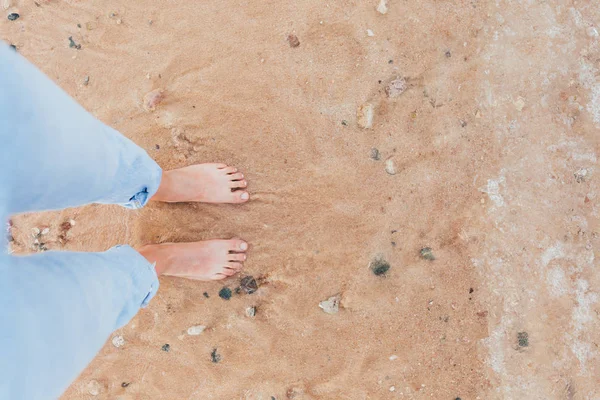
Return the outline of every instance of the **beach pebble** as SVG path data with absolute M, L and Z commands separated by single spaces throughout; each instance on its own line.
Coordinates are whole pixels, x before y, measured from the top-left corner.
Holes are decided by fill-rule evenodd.
M 598 31 L 595 27 L 591 26 L 586 29 L 586 32 L 589 37 L 599 37 L 600 35 Z
M 329 298 L 326 300 L 322 301 L 319 303 L 319 307 L 326 313 L 330 314 L 334 314 L 338 313 L 339 309 L 339 304 L 341 299 L 341 295 L 338 294 Z
M 393 175 L 395 175 L 397 172 L 395 164 L 392 158 L 389 159 L 385 161 L 385 170 L 388 174 Z
M 169 352 L 170 350 L 170 344 L 167 343 L 165 344 L 161 347 L 161 350 L 165 352 Z
M 429 247 L 425 247 L 420 250 L 420 254 L 421 258 L 422 258 L 429 261 L 433 261 L 436 259 L 431 248 Z
M 117 348 L 122 347 L 125 343 L 125 339 L 122 337 L 124 336 L 114 336 L 112 340 L 112 344 Z
M 6 10 L 11 7 L 11 0 L 3 0 L 2 5 L 3 3 L 3 8 Z
M 370 29 L 367 29 L 367 36 L 372 37 L 376 36 L 375 35 L 374 32 Z
M 520 97 L 518 97 L 518 99 L 514 102 L 513 103 L 516 109 L 520 112 L 522 111 L 525 105 L 524 99 Z
M 295 48 L 300 46 L 300 42 L 297 36 L 293 34 L 289 34 L 291 35 L 288 35 L 287 40 L 290 46 L 290 47 Z
M 206 326 L 202 325 L 195 325 L 197 326 L 193 326 L 187 329 L 187 334 L 191 336 L 195 336 L 199 335 L 204 332 L 204 331 L 206 328 Z
M 255 317 L 256 313 L 256 307 L 253 306 L 251 307 L 246 308 L 246 315 L 249 317 Z
M 37 236 L 40 235 L 41 231 L 39 228 L 35 227 L 33 229 L 32 227 L 32 232 L 33 236 Z
M 372 103 L 366 103 L 358 107 L 357 112 L 357 122 L 360 128 L 369 129 L 373 127 L 374 107 Z
M 18 13 L 10 13 L 7 18 L 11 21 L 13 21 L 17 20 L 20 16 Z
M 390 392 L 394 392 L 396 390 L 395 386 L 391 386 L 389 389 Z
M 41 235 L 46 235 L 50 232 L 50 228 L 47 227 L 45 228 L 41 231 Z
M 165 97 L 163 89 L 158 88 L 149 92 L 144 96 L 143 103 L 144 108 L 148 111 L 154 111 L 159 104 L 163 101 Z
M 253 276 L 245 276 L 245 277 L 241 279 L 240 284 L 241 289 L 245 291 L 247 294 L 251 294 L 257 291 L 258 289 L 258 284 L 256 280 Z
M 585 181 L 588 174 L 588 170 L 584 168 L 580 168 L 582 169 L 578 169 L 574 174 L 574 178 L 575 177 L 577 183 L 581 183 Z
M 393 361 L 399 358 L 398 357 L 397 355 L 393 355 L 389 357 L 390 362 L 391 361 Z
M 370 268 L 374 275 L 379 276 L 385 276 L 391 267 L 389 263 L 382 259 L 378 258 L 370 262 Z
M 95 380 L 91 380 L 87 385 L 87 391 L 90 395 L 95 396 L 99 395 L 101 391 L 102 387 L 100 383 L 99 382 Z
M 376 9 L 377 9 L 378 12 L 384 15 L 388 12 L 388 0 L 380 0 L 380 1 Z
M 386 87 L 385 90 L 386 95 L 390 98 L 396 98 L 406 91 L 407 87 L 407 83 L 405 79 L 403 78 L 397 78 L 389 83 Z
M 232 292 L 230 288 L 226 287 L 224 287 L 219 291 L 218 296 L 225 300 L 229 300 L 232 296 Z
M 380 155 L 380 151 L 376 148 L 372 148 L 370 153 L 370 157 L 371 159 L 376 161 L 380 160 L 381 156 Z

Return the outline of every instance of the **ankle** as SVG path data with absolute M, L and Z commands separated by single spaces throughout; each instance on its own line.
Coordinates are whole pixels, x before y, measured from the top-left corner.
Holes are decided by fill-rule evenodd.
M 172 186 L 173 188 L 172 180 L 173 182 L 171 171 L 162 171 L 162 176 L 160 184 L 158 189 L 154 195 L 152 196 L 150 200 L 155 201 L 165 201 L 168 199 L 168 195 L 172 192 Z
M 137 250 L 148 262 L 155 265 L 155 271 L 158 277 L 164 274 L 167 268 L 168 263 L 163 254 L 162 250 L 160 245 L 145 245 L 137 249 Z

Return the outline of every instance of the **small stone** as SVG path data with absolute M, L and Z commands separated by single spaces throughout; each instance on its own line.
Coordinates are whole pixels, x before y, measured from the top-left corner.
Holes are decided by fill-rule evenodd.
M 251 294 L 257 291 L 258 289 L 258 284 L 255 278 L 251 276 L 245 276 L 245 277 L 241 279 L 240 284 L 241 289 L 245 291 L 247 294 Z
M 519 332 L 517 333 L 518 345 L 521 348 L 530 346 L 529 345 L 529 336 L 527 332 Z
M 586 30 L 587 35 L 590 37 L 599 37 L 600 35 L 598 31 L 595 27 L 588 27 Z
M 196 336 L 201 334 L 205 331 L 206 327 L 207 326 L 201 325 L 195 325 L 197 326 L 193 326 L 187 329 L 187 334 L 191 336 Z
M 519 97 L 517 99 L 513 104 L 518 111 L 521 112 L 523 109 L 525 105 L 525 102 L 523 98 Z
M 370 103 L 366 103 L 358 107 L 357 112 L 357 122 L 359 126 L 364 129 L 371 129 L 373 125 L 374 110 L 374 106 Z
M 445 53 L 445 55 L 447 58 L 451 58 L 451 56 L 452 56 L 450 51 L 448 49 Z
M 127 388 L 130 384 L 130 382 L 122 382 L 121 385 L 122 388 Z
M 246 308 L 246 315 L 249 317 L 255 317 L 257 308 L 253 306 L 251 307 Z
M 13 51 L 17 51 L 17 47 L 13 44 L 10 44 L 9 46 Z
M 433 261 L 436 259 L 430 247 L 425 247 L 420 250 L 420 257 L 426 260 Z
M 463 120 L 459 120 L 461 127 L 463 127 L 463 128 L 467 126 L 467 122 Z
M 293 34 L 289 34 L 291 35 L 288 35 L 287 40 L 290 46 L 290 47 L 295 48 L 300 46 L 300 42 L 297 36 Z
M 17 20 L 20 16 L 18 13 L 10 13 L 8 16 L 8 20 L 13 21 Z
M 391 386 L 389 389 L 390 392 L 394 392 L 396 390 L 395 386 Z
M 10 8 L 11 6 L 12 1 L 10 0 L 3 0 L 2 5 L 3 3 L 3 8 L 6 10 Z
M 117 348 L 118 348 L 122 347 L 125 343 L 125 338 L 124 340 L 123 336 L 114 336 L 112 340 L 112 344 Z
M 381 157 L 380 154 L 379 150 L 376 148 L 372 148 L 370 153 L 370 157 L 372 160 L 379 161 Z
M 70 48 L 74 48 L 78 50 L 82 49 L 81 48 L 81 45 L 76 43 L 73 39 L 71 35 L 68 39 L 69 41 L 69 46 Z
M 217 347 L 216 349 L 215 347 L 211 353 L 211 361 L 214 363 L 219 363 L 222 359 L 221 355 L 217 353 Z
M 337 295 L 331 297 L 326 300 L 322 301 L 319 303 L 319 307 L 326 313 L 330 314 L 334 314 L 338 313 L 339 309 L 339 304 L 341 299 L 341 295 L 337 293 Z
M 405 79 L 403 78 L 397 78 L 389 83 L 385 88 L 385 92 L 388 98 L 396 98 L 398 97 L 406 91 L 407 87 L 407 83 Z
M 230 288 L 226 287 L 224 287 L 219 291 L 218 296 L 225 300 L 229 300 L 232 296 L 232 292 Z
M 385 276 L 387 272 L 388 272 L 390 268 L 390 264 L 386 261 L 382 259 L 374 259 L 370 264 L 370 268 L 375 276 Z
M 386 160 L 385 165 L 385 171 L 390 175 L 395 175 L 397 172 L 395 164 L 392 158 L 390 158 Z
M 88 86 L 90 79 L 90 77 L 88 76 L 86 76 L 83 81 L 83 85 L 86 86 Z
M 39 228 L 35 227 L 33 229 L 32 227 L 32 232 L 33 236 L 39 236 L 41 234 L 41 230 Z
M 90 22 L 86 22 L 85 27 L 86 25 L 86 29 L 90 31 L 95 29 L 97 27 L 97 23 L 93 21 L 88 21 Z
M 208 293 L 209 292 L 204 292 L 203 295 L 205 298 L 209 298 L 210 297 Z
M 149 92 L 144 96 L 143 103 L 144 108 L 148 111 L 154 111 L 159 104 L 163 101 L 165 97 L 163 89 L 158 88 Z
M 99 382 L 95 380 L 91 380 L 87 385 L 87 391 L 90 395 L 95 396 L 99 395 L 101 391 L 102 387 L 100 383 Z
M 398 357 L 397 355 L 393 355 L 389 357 L 390 362 L 391 361 L 393 361 L 399 358 Z
M 117 19 L 116 22 L 118 24 L 122 24 L 122 20 L 121 19 Z
M 45 228 L 40 232 L 42 236 L 43 235 L 47 235 L 50 231 L 50 228 L 47 227 Z
M 586 178 L 588 174 L 588 170 L 584 168 L 581 168 L 574 173 L 574 177 L 575 177 L 577 183 L 580 183 L 585 182 Z
M 155 147 L 156 150 L 160 150 L 160 145 L 158 144 L 156 144 Z
M 380 1 L 376 9 L 381 14 L 385 15 L 388 11 L 388 0 L 380 0 Z
M 348 121 L 346 120 L 342 120 L 341 123 L 343 126 L 348 126 Z
M 376 36 L 375 35 L 374 32 L 370 29 L 367 29 L 367 36 L 372 37 Z
M 170 350 L 170 344 L 166 343 L 168 344 L 164 344 L 161 348 L 161 350 L 165 352 L 169 352 Z

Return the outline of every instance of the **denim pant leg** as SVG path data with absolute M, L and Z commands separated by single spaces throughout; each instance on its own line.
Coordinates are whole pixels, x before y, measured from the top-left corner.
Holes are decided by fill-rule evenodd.
M 158 280 L 153 266 L 135 250 L 127 246 L 119 246 L 102 253 L 50 252 L 24 257 L 11 256 L 5 253 L 6 239 L 2 233 L 0 242 L 0 399 L 23 400 L 56 399 L 88 364 L 103 345 L 111 332 L 127 323 L 155 294 L 158 288 Z M 120 204 L 133 208 L 142 207 L 159 187 L 162 171 L 143 149 L 94 118 L 51 81 L 20 56 L 0 43 L 0 223 L 12 214 L 29 211 L 65 208 L 94 202 Z

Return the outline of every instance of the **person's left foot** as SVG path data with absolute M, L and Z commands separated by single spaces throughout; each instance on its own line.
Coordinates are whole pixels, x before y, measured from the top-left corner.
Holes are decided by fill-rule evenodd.
M 194 165 L 164 172 L 159 189 L 151 200 L 167 202 L 193 202 L 216 203 L 243 203 L 249 200 L 249 193 L 243 189 L 247 187 L 247 183 L 242 173 L 238 172 L 237 168 L 221 164 L 208 163 Z

